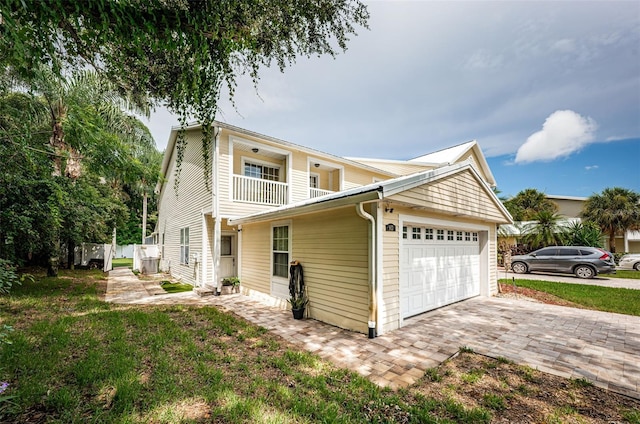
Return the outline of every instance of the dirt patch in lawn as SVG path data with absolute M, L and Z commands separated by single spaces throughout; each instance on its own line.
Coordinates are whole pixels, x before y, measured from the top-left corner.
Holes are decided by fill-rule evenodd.
M 421 380 L 413 386 L 411 402 L 419 402 L 420 396 L 464 405 L 472 415 L 476 410 L 478 422 L 483 420 L 478 413 L 483 410 L 491 413 L 490 422 L 501 423 L 599 423 L 640 422 L 640 401 L 613 392 L 598 388 L 583 380 L 571 380 L 538 371 L 526 366 L 521 366 L 502 358 L 495 359 L 468 352 L 463 352 L 454 358 L 445 362 L 437 368 L 429 370 Z M 460 420 L 453 407 L 451 418 Z
M 580 308 L 585 308 L 580 305 L 563 299 L 548 293 L 506 283 L 499 283 L 499 292 L 497 297 L 501 297 L 516 298 L 548 304 Z

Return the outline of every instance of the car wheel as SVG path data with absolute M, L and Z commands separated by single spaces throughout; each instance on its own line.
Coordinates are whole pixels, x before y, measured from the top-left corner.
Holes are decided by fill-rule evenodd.
M 519 262 L 514 262 L 516 263 L 512 263 L 511 267 L 514 273 L 520 274 L 527 273 L 528 271 L 527 265 L 525 263 Z
M 575 275 L 580 278 L 587 279 L 593 278 L 595 274 L 595 271 L 590 266 L 582 265 L 575 268 Z
M 640 262 L 636 262 L 638 263 L 635 263 L 633 267 L 636 271 L 640 271 Z

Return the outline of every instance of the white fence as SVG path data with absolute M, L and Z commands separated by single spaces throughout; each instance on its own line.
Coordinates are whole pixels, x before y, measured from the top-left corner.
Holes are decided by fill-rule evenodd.
M 116 248 L 115 257 L 118 258 L 133 258 L 134 252 L 134 246 L 135 245 L 132 244 L 128 245 L 117 245 Z
M 74 265 L 79 266 L 93 268 L 101 268 L 105 272 L 112 270 L 113 249 L 111 244 L 83 243 L 80 245 L 75 247 L 74 252 Z

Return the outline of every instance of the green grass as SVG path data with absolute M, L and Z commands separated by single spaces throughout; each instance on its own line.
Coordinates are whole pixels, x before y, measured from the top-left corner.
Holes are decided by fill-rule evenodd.
M 265 329 L 214 307 L 175 305 L 114 305 L 99 300 L 106 281 L 101 270 L 61 271 L 59 278 L 47 278 L 42 275 L 15 288 L 9 296 L 0 296 L 0 323 L 15 327 L 10 336 L 12 343 L 0 345 L 0 380 L 11 384 L 0 398 L 0 422 L 103 423 L 190 423 L 213 422 L 242 423 L 486 423 L 507 413 L 510 400 L 503 392 L 483 389 L 474 406 L 467 406 L 453 397 L 426 396 L 429 385 L 438 384 L 437 380 L 457 378 L 446 370 L 432 369 L 414 386 L 398 391 L 381 388 L 358 374 L 337 367 L 313 354 L 298 349 Z M 627 417 L 637 417 L 637 408 L 632 405 L 620 405 Z M 503 372 L 521 374 L 520 367 L 499 361 L 501 367 L 513 367 Z M 457 379 L 450 387 L 474 386 Z M 466 360 L 463 353 L 449 361 Z M 535 386 L 530 393 L 542 391 Z M 477 381 L 471 371 L 468 378 Z
M 630 315 L 640 316 L 640 290 L 621 288 L 614 288 L 599 286 L 581 284 L 565 283 L 531 280 L 524 280 L 516 279 L 515 284 L 519 287 L 524 287 L 552 294 L 558 297 L 584 307 L 584 308 Z M 500 280 L 501 283 L 513 284 L 513 280 Z
M 600 274 L 599 277 L 612 278 L 638 279 L 640 280 L 640 271 L 630 270 L 617 270 L 615 274 Z M 640 286 L 640 282 L 638 282 L 639 288 Z
M 171 283 L 167 281 L 164 281 L 160 283 L 161 287 L 168 293 L 177 293 L 191 291 L 193 290 L 193 286 L 189 284 L 181 283 Z
M 127 267 L 132 268 L 133 266 L 133 259 L 131 258 L 114 258 L 112 262 L 112 264 L 113 268 L 120 267 Z
M 488 421 L 486 411 L 466 407 L 453 401 L 432 401 L 434 410 L 408 404 L 395 392 L 381 388 L 357 374 L 337 368 L 309 352 L 296 350 L 262 328 L 212 307 L 112 305 L 99 300 L 98 284 L 103 277 L 99 271 L 61 271 L 60 279 L 37 276 L 34 283 L 28 282 L 14 290 L 9 297 L 0 297 L 0 322 L 12 325 L 11 344 L 0 346 L 0 381 L 10 382 L 10 388 L 3 394 L 13 396 L 11 401 L 0 402 L 0 422 L 31 422 L 46 417 L 48 422 L 71 423 L 89 422 L 110 423 L 182 422 L 285 423 L 331 422 L 339 423 L 393 422 L 389 415 L 404 417 L 414 413 L 425 418 L 423 422 L 445 422 L 452 416 L 461 422 Z

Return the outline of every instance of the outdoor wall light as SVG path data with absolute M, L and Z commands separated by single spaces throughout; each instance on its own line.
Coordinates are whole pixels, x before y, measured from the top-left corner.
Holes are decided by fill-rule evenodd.
M 315 167 L 317 168 L 321 165 L 319 163 L 315 163 L 314 166 Z
M 258 153 L 259 149 L 254 147 L 254 148 L 251 149 L 253 153 Z

